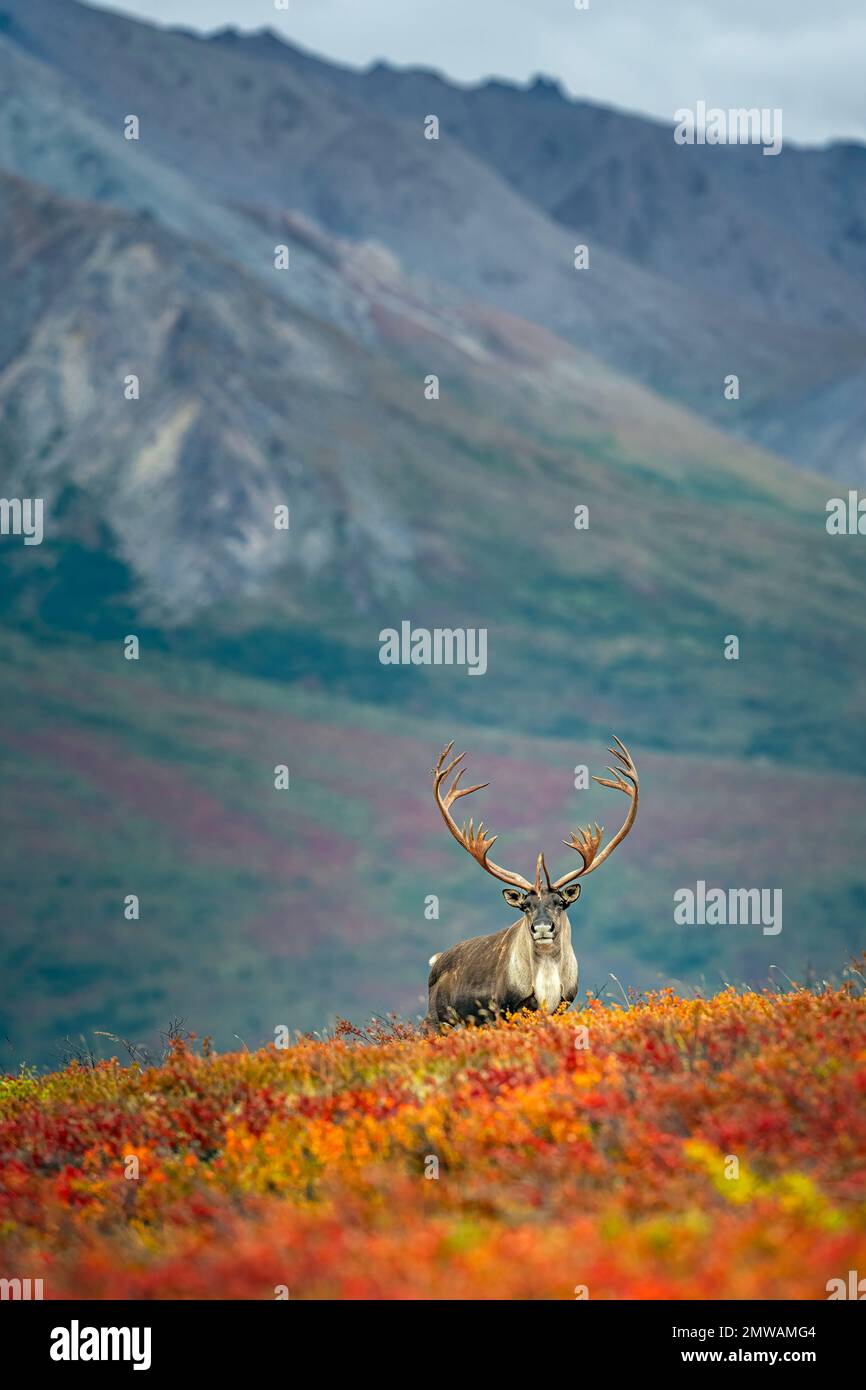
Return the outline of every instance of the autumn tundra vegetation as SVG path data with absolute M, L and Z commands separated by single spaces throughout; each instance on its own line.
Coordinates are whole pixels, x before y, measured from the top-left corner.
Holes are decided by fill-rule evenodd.
M 431 1036 L 392 1019 L 363 1030 L 342 1022 L 332 1035 L 217 1056 L 206 1041 L 176 1037 L 162 1062 L 74 1061 L 54 1073 L 6 1075 L 0 1088 L 2 1274 L 42 1280 L 45 1297 L 309 1299 L 627 1299 L 694 1298 L 825 1299 L 866 1264 L 866 1001 L 852 974 L 843 986 L 683 999 L 668 991 L 551 1015 L 526 1012 L 485 1027 L 460 1027 Z

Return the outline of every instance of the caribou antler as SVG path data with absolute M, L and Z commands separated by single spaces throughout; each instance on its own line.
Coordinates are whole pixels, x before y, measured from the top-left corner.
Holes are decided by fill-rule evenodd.
M 635 820 L 638 801 L 638 775 L 628 750 L 618 737 L 614 735 L 614 741 L 618 746 L 609 750 L 622 766 L 607 769 L 612 775 L 611 779 L 596 776 L 592 779 L 601 785 L 622 791 L 631 799 L 625 822 L 604 849 L 600 850 L 604 829 L 597 825 L 572 832 L 569 840 L 562 842 L 579 853 L 582 867 L 565 874 L 552 884 L 543 854 L 539 854 L 536 865 L 535 892 L 556 890 L 597 868 L 626 836 Z M 472 819 L 458 827 L 450 811 L 455 801 L 490 785 L 485 783 L 463 788 L 459 785 L 465 769 L 461 767 L 450 786 L 443 792 L 443 783 L 462 762 L 466 755 L 461 753 L 445 764 L 453 747 L 453 739 L 441 753 L 433 770 L 435 799 L 446 824 L 454 837 L 489 874 L 512 886 L 531 891 L 534 885 L 520 875 L 501 868 L 487 857 L 497 837 L 486 832 L 482 821 L 476 827 Z
M 486 832 L 482 821 L 476 828 L 472 819 L 458 828 L 450 809 L 454 802 L 489 785 L 483 784 L 462 788 L 458 786 L 466 768 L 460 769 L 449 788 L 442 792 L 443 783 L 465 757 L 465 752 L 458 755 L 445 765 L 453 747 L 453 739 L 441 753 L 433 770 L 435 798 L 443 819 L 454 837 L 488 873 L 506 883 L 525 890 L 531 890 L 532 884 L 520 875 L 501 868 L 488 859 L 488 853 L 497 837 Z
M 601 785 L 622 791 L 630 798 L 630 806 L 625 820 L 621 828 L 604 849 L 598 852 L 604 829 L 596 824 L 594 828 L 579 829 L 571 834 L 570 840 L 562 842 L 579 853 L 582 861 L 582 867 L 564 875 L 553 884 L 554 889 L 558 890 L 575 879 L 596 869 L 625 837 L 633 825 L 637 810 L 639 785 L 637 772 L 628 750 L 617 736 L 613 736 L 617 746 L 608 750 L 623 766 L 607 769 L 612 775 L 612 780 L 595 776 L 593 780 Z

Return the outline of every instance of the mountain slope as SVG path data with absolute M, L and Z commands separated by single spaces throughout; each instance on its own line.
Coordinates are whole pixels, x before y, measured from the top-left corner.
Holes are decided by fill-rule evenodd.
M 132 108 L 140 117 L 147 154 L 197 185 L 207 197 L 273 210 L 298 208 L 337 235 L 382 240 L 414 271 L 425 272 L 518 317 L 529 318 L 741 434 L 770 439 L 802 464 L 854 479 L 866 468 L 864 419 L 857 410 L 839 458 L 835 412 L 841 383 L 857 380 L 866 360 L 861 308 L 865 300 L 857 238 L 860 181 L 856 155 L 842 159 L 856 192 L 836 218 L 840 231 L 810 223 L 797 232 L 789 195 L 752 197 L 751 188 L 776 177 L 763 169 L 776 163 L 751 150 L 727 150 L 747 170 L 731 190 L 708 162 L 719 151 L 679 149 L 661 128 L 631 119 L 627 143 L 635 158 L 613 177 L 609 165 L 623 128 L 605 112 L 574 137 L 581 110 L 543 89 L 540 95 L 485 87 L 477 99 L 437 83 L 443 111 L 461 100 L 467 111 L 437 142 L 422 139 L 429 80 L 402 82 L 377 70 L 366 79 L 316 62 L 269 38 L 202 40 L 56 0 L 7 0 L 7 43 L 61 75 L 90 119 L 101 121 L 119 140 L 123 116 Z M 549 184 L 572 190 L 573 207 L 554 205 L 541 187 L 515 179 L 514 160 L 541 170 L 554 159 Z M 573 245 L 588 236 L 593 253 L 590 272 L 572 269 Z M 743 382 L 742 406 L 723 400 L 723 378 L 735 370 Z M 655 251 L 645 254 L 628 229 L 645 223 Z M 683 216 L 661 218 L 658 209 L 666 193 Z M 584 155 L 589 136 L 599 139 L 599 165 Z M 697 187 L 705 177 L 713 190 L 705 212 Z M 821 232 L 836 239 L 825 253 L 813 254 Z M 585 190 L 591 184 L 604 205 L 595 213 Z M 836 174 L 822 165 L 815 192 Z M 548 130 L 551 111 L 563 127 L 556 138 Z M 788 422 L 794 402 L 801 404 L 796 428 Z M 560 151 L 544 161 L 537 143 Z M 634 208 L 625 215 L 616 187 Z M 794 304 L 797 333 L 788 324 Z
M 610 252 L 664 281 L 689 338 L 688 313 L 677 301 L 686 290 L 703 321 L 712 325 L 719 352 L 709 353 L 706 341 L 689 342 L 687 373 L 672 353 L 654 363 L 618 340 L 612 350 L 601 335 L 595 349 L 725 426 L 789 455 L 802 465 L 853 481 L 866 476 L 866 413 L 862 389 L 866 355 L 866 148 L 851 142 L 815 151 L 786 144 L 779 156 L 767 158 L 754 146 L 675 146 L 669 126 L 564 97 L 555 84 L 540 79 L 528 90 L 495 81 L 464 89 L 431 72 L 394 69 L 380 62 L 364 74 L 336 67 L 290 47 L 268 32 L 246 36 L 226 29 L 211 39 L 222 47 L 281 63 L 320 91 L 340 92 L 378 115 L 417 121 L 429 111 L 440 118 L 443 141 L 455 142 L 502 175 L 521 196 L 603 256 Z M 717 383 L 730 370 L 743 377 L 743 401 L 735 413 L 723 399 Z M 559 331 L 571 331 L 561 317 Z
M 446 380 L 440 401 L 425 400 L 422 378 L 267 294 L 260 280 L 152 223 L 92 206 L 60 202 L 18 180 L 0 181 L 0 277 L 0 423 L 9 491 L 47 499 L 47 536 L 42 547 L 4 546 L 1 571 L 10 614 L 59 630 L 82 623 L 107 637 L 134 618 L 186 652 L 221 656 L 266 676 L 286 668 L 307 677 L 327 666 L 333 689 L 429 709 L 447 693 L 436 668 L 396 673 L 378 662 L 379 632 L 409 616 L 417 624 L 489 628 L 488 696 L 506 700 L 520 726 L 563 732 L 579 692 L 610 701 L 611 718 L 629 716 L 641 737 L 785 751 L 793 728 L 809 730 L 809 758 L 819 760 L 844 743 L 844 732 L 820 713 L 839 705 L 838 675 L 861 670 L 865 616 L 855 600 L 865 564 L 857 546 L 824 530 L 825 488 L 765 455 L 745 453 L 690 418 L 595 371 L 592 403 L 563 410 L 538 384 L 548 373 L 545 358 L 506 370 L 503 352 Z M 722 638 L 732 630 L 748 642 L 749 684 L 741 689 L 721 655 Z M 805 711 L 790 681 L 790 662 L 798 662 L 821 703 Z M 570 683 L 571 697 L 551 702 L 534 677 L 541 660 L 550 680 Z M 447 697 L 471 718 L 474 682 L 448 682 Z M 562 387 L 592 365 L 563 358 Z M 674 732 L 666 720 L 676 690 L 686 702 Z M 291 530 L 274 529 L 274 507 L 291 508 Z M 128 401 L 123 382 L 134 369 L 142 397 Z M 574 508 L 589 506 L 589 530 L 575 531 Z M 508 323 L 486 324 L 507 345 Z M 99 556 L 121 566 L 109 580 Z M 581 673 L 574 685 L 575 643 L 579 643 Z M 710 514 L 715 544 L 705 544 Z
M 257 281 L 154 226 L 99 209 L 60 202 L 17 181 L 3 183 L 2 424 L 8 488 L 47 496 L 49 526 L 40 550 L 3 547 L 7 613 L 47 631 L 91 630 L 113 641 L 132 623 L 153 629 L 158 640 L 267 674 L 321 681 L 324 660 L 332 688 L 414 707 L 475 710 L 472 682 L 444 683 L 436 670 L 391 673 L 377 662 L 379 629 L 410 614 L 415 622 L 476 623 L 490 627 L 491 663 L 485 699 L 501 700 L 522 727 L 567 731 L 575 704 L 588 702 L 601 737 L 612 720 L 655 742 L 798 755 L 819 762 L 846 747 L 837 678 L 847 672 L 846 714 L 857 710 L 862 611 L 855 598 L 863 567 L 855 546 L 825 537 L 822 490 L 766 457 L 735 451 L 699 424 L 579 360 L 572 367 L 586 394 L 583 409 L 555 413 L 539 443 L 539 420 L 552 409 L 535 369 L 494 354 L 485 371 L 460 369 L 458 401 L 424 402 L 420 386 L 334 332 L 269 300 Z M 750 680 L 718 701 L 721 636 L 747 625 Z M 513 531 L 515 494 L 525 523 L 545 544 L 529 551 Z M 273 532 L 272 507 L 288 500 L 295 527 L 289 536 Z M 123 376 L 134 365 L 142 378 L 142 400 L 124 400 Z M 591 506 L 591 530 L 575 534 L 570 516 L 579 501 Z M 704 543 L 706 508 L 712 509 L 716 546 Z M 507 345 L 507 323 L 486 324 Z
M 643 720 L 574 662 L 565 692 L 544 675 L 544 698 L 569 716 L 567 730 L 558 740 L 521 732 L 488 677 L 481 680 L 486 721 L 476 702 L 470 723 L 454 709 L 454 678 L 418 710 L 337 695 L 334 681 L 292 680 L 293 642 L 280 642 L 281 669 L 269 680 L 251 679 L 195 657 L 189 646 L 166 655 L 145 635 L 139 662 L 124 661 L 121 641 L 52 640 L 0 633 L 0 700 L 11 714 L 0 731 L 0 899 L 3 992 L 0 1034 L 9 1040 L 8 1063 L 55 1060 L 63 1039 L 102 1028 L 152 1047 L 172 1016 L 228 1049 L 237 1035 L 252 1046 L 272 1036 L 276 1024 L 319 1030 L 338 1014 L 358 1020 L 393 1009 L 411 1018 L 424 1010 L 428 956 L 461 938 L 507 926 L 511 918 L 495 883 L 449 837 L 434 806 L 429 769 L 448 738 L 469 749 L 469 772 L 492 785 L 477 796 L 478 812 L 499 834 L 500 863 L 529 872 L 540 847 L 564 870 L 569 852 L 560 844 L 572 826 L 594 820 L 615 827 L 619 797 L 607 789 L 574 790 L 575 763 L 601 773 L 612 728 L 626 735 L 640 772 L 642 805 L 635 828 L 610 863 L 589 880 L 571 919 L 584 989 L 620 996 L 609 972 L 627 986 L 766 984 L 776 965 L 796 979 L 835 976 L 861 944 L 866 885 L 862 852 L 865 774 L 796 766 L 805 738 L 781 709 L 788 756 L 771 760 L 772 739 L 746 756 L 651 746 L 637 730 Z M 782 887 L 783 933 L 766 936 L 758 925 L 721 928 L 675 925 L 672 894 L 700 878 L 709 884 Z M 688 690 L 669 692 L 665 706 L 673 735 L 692 718 Z M 283 763 L 291 770 L 288 790 L 275 790 L 273 769 Z M 139 920 L 125 920 L 124 901 L 131 892 L 139 898 Z M 429 895 L 436 894 L 438 917 L 428 917 Z
M 808 150 L 786 143 L 778 156 L 766 157 L 759 146 L 677 146 L 672 138 L 673 114 L 669 125 L 564 97 L 555 85 L 539 79 L 528 89 L 492 81 L 465 89 L 435 74 L 378 64 L 364 74 L 333 67 L 278 43 L 259 40 L 260 49 L 323 85 L 344 91 L 382 115 L 411 119 L 421 110 L 436 112 L 449 135 L 499 173 L 528 201 L 568 228 L 578 227 L 594 242 L 699 294 L 719 295 L 741 303 L 742 311 L 795 324 L 862 329 L 866 299 L 866 148 L 853 143 Z M 244 52 L 258 41 L 228 31 L 213 41 Z

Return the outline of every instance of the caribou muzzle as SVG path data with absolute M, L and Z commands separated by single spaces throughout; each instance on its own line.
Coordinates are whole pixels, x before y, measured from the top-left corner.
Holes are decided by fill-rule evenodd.
M 534 943 L 538 945 L 551 944 L 555 941 L 556 933 L 556 925 L 552 922 L 535 922 L 530 925 L 530 930 Z

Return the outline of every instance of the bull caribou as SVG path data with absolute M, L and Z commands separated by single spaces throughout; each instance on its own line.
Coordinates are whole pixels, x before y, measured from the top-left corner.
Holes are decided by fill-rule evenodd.
M 491 876 L 509 885 L 501 891 L 507 904 L 523 914 L 512 925 L 492 934 L 463 941 L 430 958 L 428 1026 L 465 1021 L 481 1022 L 523 1008 L 550 1013 L 571 1004 L 577 994 L 579 974 L 567 912 L 581 894 L 581 878 L 598 868 L 627 835 L 635 821 L 638 801 L 638 777 L 630 753 L 615 735 L 616 747 L 609 749 L 619 766 L 606 768 L 612 778 L 593 777 L 598 784 L 626 793 L 630 803 L 622 826 L 602 850 L 603 828 L 598 825 L 575 831 L 564 844 L 580 856 L 580 865 L 551 882 L 543 852 L 537 855 L 534 883 L 490 861 L 489 852 L 497 836 L 489 834 L 481 821 L 476 828 L 472 819 L 458 827 L 450 811 L 456 801 L 489 785 L 459 787 L 466 768 L 460 767 L 449 787 L 444 785 L 465 758 L 465 752 L 448 761 L 454 741 L 441 752 L 433 772 L 435 801 L 451 834 Z

